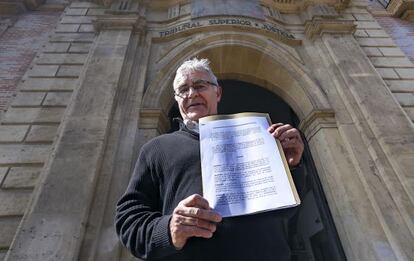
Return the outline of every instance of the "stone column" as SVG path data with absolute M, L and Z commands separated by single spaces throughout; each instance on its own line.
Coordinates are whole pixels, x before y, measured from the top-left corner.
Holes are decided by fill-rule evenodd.
M 317 24 L 321 22 L 311 24 L 317 34 L 310 34 L 312 41 L 304 41 L 303 56 L 307 64 L 314 69 L 314 74 L 327 96 L 334 109 L 335 115 L 334 124 L 328 125 L 324 124 L 326 117 L 313 117 L 303 123 L 309 130 L 305 131 L 309 142 L 338 232 L 348 260 L 410 260 L 414 255 L 414 228 L 413 185 L 414 131 L 412 123 L 385 84 L 353 36 L 343 30 L 336 31 L 334 26 L 327 31 L 319 30 L 328 27 Z
M 124 62 L 133 32 L 138 23 L 139 17 L 131 15 L 118 24 L 118 30 L 113 30 L 113 20 L 103 18 L 97 23 L 97 27 L 101 30 L 93 46 L 83 73 L 80 78 L 80 83 L 65 117 L 52 153 L 46 164 L 45 168 L 33 197 L 31 206 L 25 215 L 16 237 L 5 260 L 40 260 L 77 260 L 83 239 L 97 181 L 100 172 L 114 110 L 116 98 L 119 92 L 119 83 L 124 67 Z

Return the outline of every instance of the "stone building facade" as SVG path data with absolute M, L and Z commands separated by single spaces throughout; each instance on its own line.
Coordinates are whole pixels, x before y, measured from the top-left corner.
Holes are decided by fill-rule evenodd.
M 391 0 L 386 10 L 364 0 L 241 0 L 237 1 L 201 0 L 106 0 L 84 1 L 0 0 L 0 100 L 3 111 L 0 115 L 0 260 L 133 260 L 121 246 L 114 232 L 113 221 L 114 205 L 126 187 L 140 146 L 153 137 L 169 131 L 174 110 L 174 99 L 171 86 L 175 71 L 182 61 L 195 56 L 209 58 L 216 74 L 223 84 L 228 106 L 242 109 L 256 97 L 274 96 L 262 110 L 272 110 L 274 106 L 293 115 L 292 122 L 303 132 L 309 151 L 306 171 L 314 174 L 313 191 L 303 195 L 303 215 L 298 217 L 296 227 L 303 241 L 294 260 L 331 260 L 322 257 L 329 255 L 337 260 L 413 260 L 414 254 L 414 69 L 412 49 L 397 45 L 389 21 L 403 24 L 407 30 L 413 30 L 414 1 L 410 0 Z M 39 21 L 39 25 L 23 34 L 25 18 Z M 329 241 L 335 254 L 325 252 L 316 246 Z M 247 94 L 239 94 L 237 86 L 248 85 Z M 327 230 L 325 239 L 316 239 L 317 231 Z M 243 95 L 245 102 L 236 102 Z M 267 92 L 260 96 L 259 89 Z

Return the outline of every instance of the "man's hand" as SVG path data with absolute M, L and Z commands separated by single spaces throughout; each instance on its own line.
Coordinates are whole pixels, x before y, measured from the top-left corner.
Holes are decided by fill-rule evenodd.
M 287 160 L 290 167 L 294 167 L 299 163 L 303 153 L 304 145 L 299 132 L 297 129 L 288 124 L 278 123 L 271 125 L 268 129 L 269 133 L 280 141 L 285 154 Z
M 222 218 L 219 214 L 211 209 L 207 200 L 199 195 L 195 194 L 183 199 L 174 210 L 169 226 L 173 245 L 178 249 L 182 249 L 190 237 L 196 237 L 211 238 L 216 229 L 216 222 L 220 222 Z

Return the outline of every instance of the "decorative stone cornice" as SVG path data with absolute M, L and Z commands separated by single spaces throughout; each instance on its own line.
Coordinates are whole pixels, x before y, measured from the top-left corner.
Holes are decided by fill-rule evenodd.
M 336 120 L 334 111 L 330 110 L 315 110 L 317 111 L 312 111 L 306 118 L 301 121 L 298 127 L 303 132 L 305 136 L 308 141 L 322 128 L 337 128 Z
M 390 4 L 388 5 L 387 10 L 389 12 L 395 17 L 400 17 L 407 20 L 412 21 L 414 18 L 413 19 L 414 13 L 413 15 L 414 7 L 414 0 L 391 0 Z
M 166 133 L 170 127 L 170 124 L 168 118 L 164 112 L 160 109 L 156 109 L 142 108 L 140 112 L 139 128 L 142 129 L 157 129 L 159 133 Z
M 320 36 L 325 33 L 344 34 L 352 34 L 356 31 L 356 26 L 352 20 L 327 19 L 317 17 L 305 23 L 305 33 L 308 39 L 314 39 Z
M 329 6 L 333 8 L 338 11 L 338 10 L 342 10 L 348 7 L 350 0 L 317 0 L 313 1 L 301 0 L 260 0 L 261 4 L 268 7 L 277 9 L 279 11 L 285 13 L 299 13 L 307 9 L 311 5 L 324 5 Z
M 128 30 L 141 31 L 144 29 L 145 25 L 145 19 L 137 15 L 129 15 L 125 16 L 119 15 L 106 15 L 108 16 L 104 16 L 100 17 L 93 21 L 94 26 L 96 31 L 107 30 Z

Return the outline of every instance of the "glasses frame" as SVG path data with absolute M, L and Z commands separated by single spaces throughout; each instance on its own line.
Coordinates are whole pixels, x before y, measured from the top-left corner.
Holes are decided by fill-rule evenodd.
M 218 86 L 217 84 L 210 81 L 199 79 L 192 81 L 192 85 L 188 87 L 187 94 L 177 93 L 175 90 L 173 93 L 174 95 L 184 99 L 188 98 L 190 95 L 190 89 L 192 89 L 194 93 L 195 92 L 199 93 L 205 91 L 207 88 L 209 86 L 205 86 L 206 88 L 202 88 L 196 89 L 195 90 L 194 85 L 198 84 L 202 84 L 216 86 L 216 87 Z M 183 85 L 179 87 L 176 89 L 184 88 L 182 87 L 187 85 L 185 85 Z

